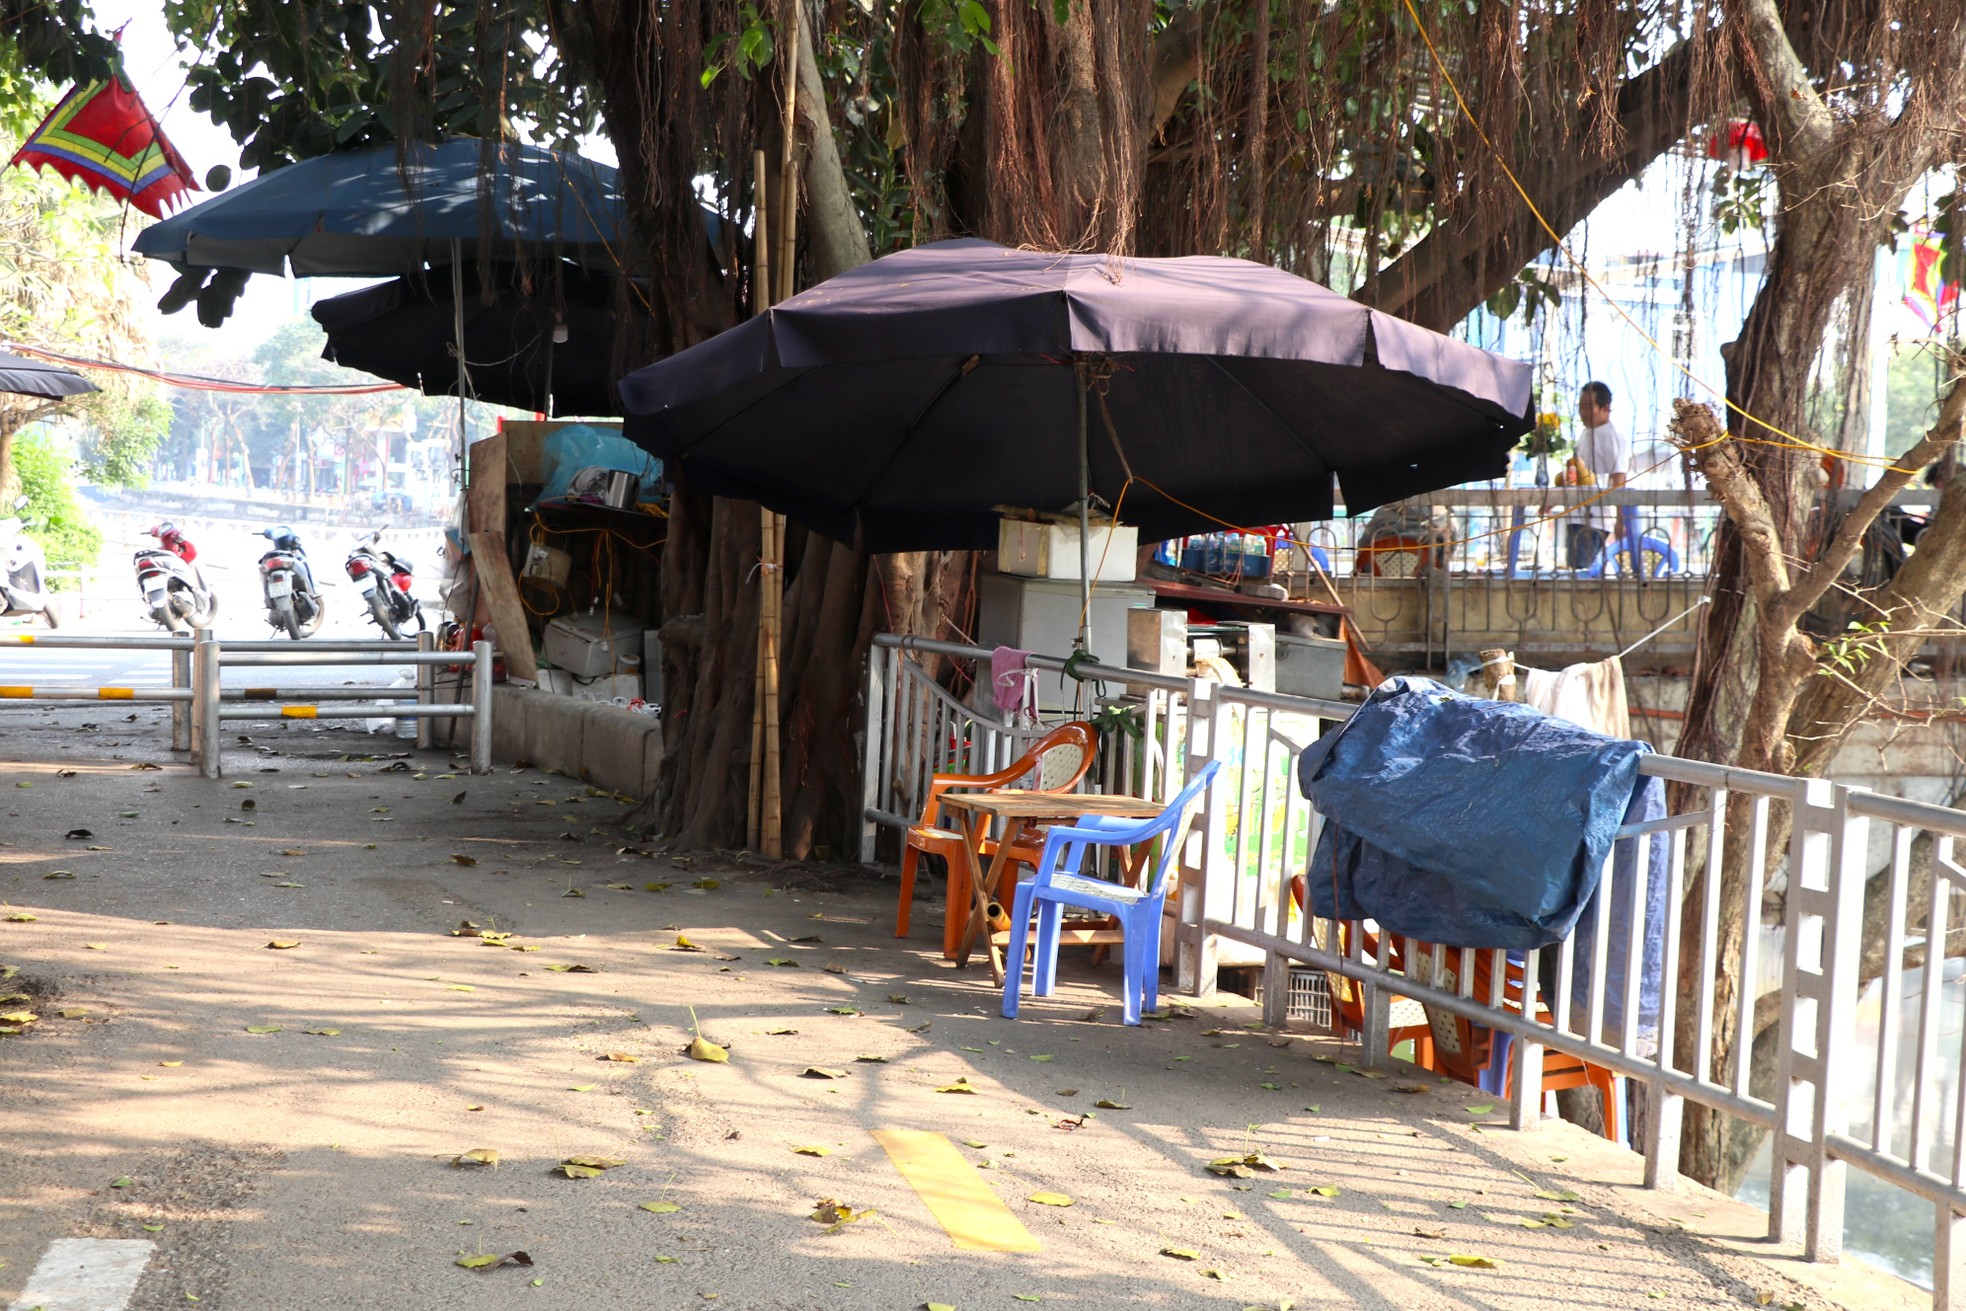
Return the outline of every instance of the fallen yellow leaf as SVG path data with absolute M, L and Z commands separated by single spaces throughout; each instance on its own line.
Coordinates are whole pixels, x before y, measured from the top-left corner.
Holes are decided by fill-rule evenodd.
M 497 1167 L 500 1160 L 499 1151 L 491 1148 L 474 1148 L 452 1158 L 452 1165 L 459 1167 Z
M 1066 1195 L 1054 1192 L 1038 1192 L 1028 1196 L 1027 1200 L 1031 1202 L 1049 1206 L 1064 1207 L 1073 1205 L 1073 1199 Z
M 296 948 L 301 944 L 299 940 L 271 940 L 266 945 L 266 949 L 283 950 Z
M 682 1209 L 678 1203 L 657 1200 L 643 1203 L 639 1205 L 639 1209 L 658 1214 L 665 1214 L 678 1212 Z
M 690 1058 L 700 1061 L 718 1063 L 729 1063 L 729 1054 L 725 1048 L 698 1036 L 686 1047 L 686 1053 Z

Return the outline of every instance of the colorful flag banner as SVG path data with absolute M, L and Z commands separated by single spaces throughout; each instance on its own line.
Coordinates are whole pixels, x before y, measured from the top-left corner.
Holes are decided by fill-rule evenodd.
M 65 178 L 125 201 L 152 217 L 161 218 L 176 199 L 199 188 L 189 166 L 176 151 L 137 94 L 120 76 L 72 88 L 8 163 L 51 168 Z
M 1910 234 L 1910 240 L 1901 257 L 1903 264 L 1901 275 L 1905 290 L 1904 301 L 1930 332 L 1935 329 L 1943 317 L 1955 309 L 1958 298 L 1958 282 L 1946 280 L 1943 275 L 1944 245 L 1939 235 L 1919 227 Z

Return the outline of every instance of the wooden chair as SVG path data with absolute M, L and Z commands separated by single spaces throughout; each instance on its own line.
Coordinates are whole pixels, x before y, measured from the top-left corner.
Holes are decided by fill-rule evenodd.
M 1032 791 L 1067 792 L 1076 787 L 1093 764 L 1097 730 L 1089 723 L 1075 720 L 1050 731 L 1007 769 L 988 775 L 934 774 L 930 780 L 929 794 L 919 823 L 909 828 L 904 838 L 896 937 L 907 937 L 918 861 L 925 854 L 941 856 L 948 872 L 943 956 L 956 959 L 971 894 L 961 832 L 940 824 L 941 797 L 956 789 L 992 790 L 1006 788 L 1029 778 Z M 1012 875 L 1016 864 L 1035 866 L 1042 850 L 1036 843 L 1014 844 L 1009 857 Z M 986 842 L 983 855 L 994 855 L 996 843 Z
M 1515 1043 L 1511 1036 L 1456 1015 L 1428 1007 L 1427 1013 L 1433 1034 L 1434 1070 L 1498 1096 L 1508 1096 L 1513 1088 Z M 1621 1142 L 1618 1092 L 1615 1072 L 1568 1054 L 1545 1048 L 1542 1084 L 1546 1093 L 1581 1087 L 1597 1089 L 1603 1101 L 1603 1137 Z M 1494 1005 L 1493 951 L 1481 950 L 1474 953 L 1472 998 Z M 1418 981 L 1434 982 L 1433 948 L 1427 944 L 1407 943 L 1405 972 Z M 1516 1010 L 1522 1009 L 1525 974 L 1520 964 L 1512 960 L 1505 966 L 1500 1005 Z M 1463 956 L 1459 948 L 1446 948 L 1437 987 L 1459 992 L 1457 968 Z M 1554 1024 L 1549 1010 L 1538 1000 L 1533 1011 L 1538 1022 Z

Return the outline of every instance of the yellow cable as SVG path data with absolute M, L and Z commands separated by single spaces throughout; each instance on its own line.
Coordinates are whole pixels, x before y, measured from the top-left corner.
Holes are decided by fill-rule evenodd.
M 1438 71 L 1452 93 L 1460 109 L 1541 228 L 1583 279 L 1648 345 L 1694 385 L 1719 400 L 1726 409 L 1784 439 L 1778 442 L 1736 435 L 1735 439 L 1751 443 L 1814 451 L 1823 456 L 1881 468 L 1891 472 L 1917 472 L 1896 467 L 1890 457 L 1873 457 L 1837 450 L 1800 438 L 1742 408 L 1678 361 L 1671 358 L 1669 353 L 1602 287 L 1547 220 L 1472 111 L 1438 51 L 1412 0 L 1403 1 Z

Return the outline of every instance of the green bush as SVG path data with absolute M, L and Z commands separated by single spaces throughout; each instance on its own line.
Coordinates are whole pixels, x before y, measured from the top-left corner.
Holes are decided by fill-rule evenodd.
M 19 512 L 31 521 L 27 534 L 42 545 L 50 570 L 74 569 L 94 564 L 102 547 L 102 532 L 88 517 L 71 489 L 72 462 L 58 451 L 45 432 L 25 432 L 15 439 L 12 461 L 28 506 Z M 76 586 L 75 578 L 50 579 L 51 590 L 68 590 Z

